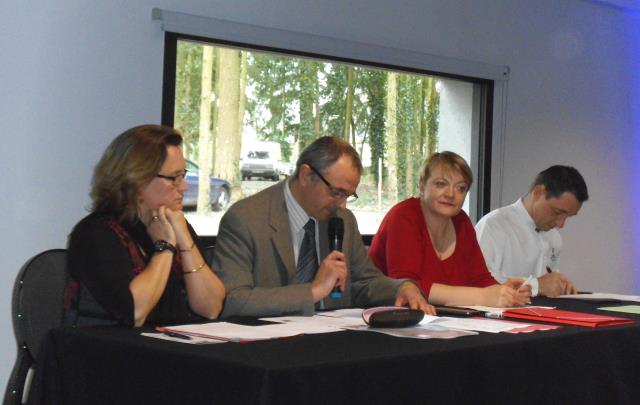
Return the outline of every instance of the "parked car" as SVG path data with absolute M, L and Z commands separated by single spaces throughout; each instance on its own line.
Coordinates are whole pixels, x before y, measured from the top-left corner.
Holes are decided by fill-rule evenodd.
M 214 177 L 210 177 L 210 196 L 211 206 L 213 211 L 218 211 L 226 209 L 229 204 L 231 196 L 231 185 L 225 180 Z M 187 174 L 185 179 L 189 185 L 189 189 L 185 193 L 183 199 L 183 207 L 195 208 L 197 204 L 197 199 L 199 187 L 199 167 L 193 162 L 189 160 L 186 160 L 186 164 Z
M 251 144 L 251 149 L 246 152 L 241 160 L 240 165 L 242 179 L 251 179 L 251 177 L 260 177 L 276 181 L 279 180 L 279 163 L 281 152 L 279 143 L 272 141 L 259 141 Z
M 293 173 L 293 165 L 289 162 L 280 161 L 278 166 L 278 170 L 280 175 L 284 176 L 285 178 L 291 176 Z

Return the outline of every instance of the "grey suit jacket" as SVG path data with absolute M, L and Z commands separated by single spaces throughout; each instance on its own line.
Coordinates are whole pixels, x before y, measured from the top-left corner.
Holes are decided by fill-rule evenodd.
M 285 180 L 252 196 L 237 202 L 226 213 L 221 220 L 212 265 L 227 289 L 227 295 L 223 310 L 223 317 L 235 315 L 258 316 L 283 315 L 310 315 L 315 312 L 310 283 L 290 284 L 295 276 L 296 270 L 290 225 L 284 197 Z M 404 281 L 387 278 L 375 267 L 369 258 L 352 212 L 345 209 L 337 213 L 344 221 L 345 228 L 343 247 L 348 263 L 348 278 L 342 298 L 325 297 L 324 301 L 326 309 L 355 306 L 389 305 L 393 303 L 398 287 Z M 319 222 L 320 262 L 328 253 L 327 222 Z

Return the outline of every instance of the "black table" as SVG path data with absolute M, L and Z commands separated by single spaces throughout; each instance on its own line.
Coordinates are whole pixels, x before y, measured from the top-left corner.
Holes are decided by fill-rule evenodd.
M 322 404 L 541 403 L 576 404 L 587 403 L 640 404 L 640 323 L 630 325 L 590 328 L 565 325 L 558 330 L 519 334 L 482 334 L 449 340 L 418 340 L 392 337 L 376 333 L 350 331 L 246 343 L 228 343 L 200 346 L 177 343 L 140 336 L 141 329 L 104 327 L 88 328 L 64 328 L 51 331 L 43 346 L 44 358 L 37 371 L 33 402 L 75 404 L 165 404 Z M 538 298 L 533 303 L 572 310 L 595 313 L 597 307 L 605 305 Z M 636 316 L 598 311 L 598 313 L 640 319 Z

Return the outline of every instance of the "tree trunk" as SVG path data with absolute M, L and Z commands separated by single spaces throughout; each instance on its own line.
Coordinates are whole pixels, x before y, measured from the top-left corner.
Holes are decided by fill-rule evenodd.
M 246 97 L 247 69 L 247 52 L 243 51 L 240 51 L 240 66 L 239 89 L 238 116 L 236 139 L 234 154 L 231 156 L 237 168 L 241 157 L 242 135 L 243 135 Z M 239 170 L 235 170 L 235 176 L 228 179 L 232 184 L 234 200 L 243 198 L 241 190 L 241 175 Z
M 385 167 L 387 163 L 384 159 L 386 142 L 385 137 L 386 89 L 387 72 L 368 72 L 369 79 L 366 87 L 368 102 L 368 108 L 370 112 L 370 119 L 368 131 L 368 142 L 371 148 L 372 167 L 377 168 L 379 160 L 383 160 Z M 378 176 L 382 174 L 382 170 L 373 170 L 376 182 L 381 182 L 383 179 Z
M 429 157 L 427 146 L 427 117 L 426 113 L 427 103 L 427 79 L 423 77 L 420 80 L 419 87 L 420 91 L 419 94 L 420 99 L 419 116 L 419 150 L 422 155 L 424 160 Z
M 315 133 L 317 137 L 321 136 L 322 132 L 321 121 L 321 111 L 320 102 L 317 96 L 319 94 L 318 83 L 316 79 L 316 89 L 315 93 L 316 95 L 316 99 L 314 103 L 314 127 Z
M 322 134 L 321 109 L 319 97 L 320 93 L 320 85 L 318 79 L 318 66 L 316 63 L 315 67 L 314 72 L 314 125 L 315 137 L 320 137 Z
M 397 202 L 398 194 L 397 171 L 397 73 L 388 73 L 387 82 L 386 113 L 387 156 L 387 168 L 388 172 L 387 181 L 387 191 L 391 199 L 391 203 L 394 204 Z
M 413 131 L 406 133 L 406 141 L 405 154 L 406 164 L 405 166 L 406 170 L 405 177 L 404 194 L 405 198 L 413 196 L 414 186 L 414 164 L 415 160 L 414 156 L 415 152 L 414 145 L 414 139 L 415 135 Z
M 211 104 L 212 82 L 213 58 L 213 47 L 209 46 L 204 46 L 202 59 L 200 109 L 199 134 L 198 146 L 199 184 L 197 202 L 197 213 L 202 214 L 209 213 L 211 209 L 210 198 L 210 183 L 209 179 L 211 171 L 211 154 L 212 144 L 211 121 Z
M 437 150 L 438 141 L 437 137 L 438 129 L 439 101 L 439 96 L 436 90 L 436 80 L 433 78 L 429 78 L 427 82 L 427 156 L 429 156 Z
M 298 75 L 299 85 L 299 109 L 298 113 L 300 120 L 300 124 L 298 130 L 297 142 L 301 151 L 305 148 L 318 136 L 316 130 L 316 113 L 315 109 L 318 103 L 317 84 L 317 74 L 318 68 L 316 62 L 306 61 L 302 61 L 299 67 Z
M 242 125 L 240 125 L 239 111 L 241 82 L 240 67 L 240 51 L 231 49 L 219 48 L 218 72 L 217 83 L 219 89 L 217 115 L 215 159 L 213 173 L 215 177 L 225 179 L 235 184 L 239 184 L 238 172 L 241 144 Z
M 349 143 L 351 137 L 350 137 L 352 125 L 352 118 L 353 104 L 355 76 L 354 67 L 348 65 L 347 70 L 347 91 L 345 103 L 344 130 L 343 134 L 343 138 Z
M 190 154 L 189 148 L 191 144 L 186 139 L 191 139 L 194 135 L 190 130 L 191 128 L 187 122 L 183 122 L 179 119 L 179 115 L 175 114 L 178 119 L 174 119 L 174 127 L 180 129 L 185 139 L 182 147 L 184 155 L 187 156 Z M 186 111 L 189 109 L 189 102 L 191 95 L 192 90 L 191 85 L 191 80 L 187 79 L 188 80 L 184 80 L 184 93 L 182 98 L 179 102 L 183 110 Z M 183 65 L 185 69 L 193 64 L 192 60 L 193 56 L 191 50 L 186 52 L 186 61 Z

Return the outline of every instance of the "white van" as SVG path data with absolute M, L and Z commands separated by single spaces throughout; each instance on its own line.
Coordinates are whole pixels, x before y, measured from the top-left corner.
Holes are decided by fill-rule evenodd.
M 241 172 L 243 180 L 253 177 L 260 177 L 277 181 L 279 177 L 280 144 L 278 142 L 264 141 L 252 144 L 243 158 L 241 162 Z

